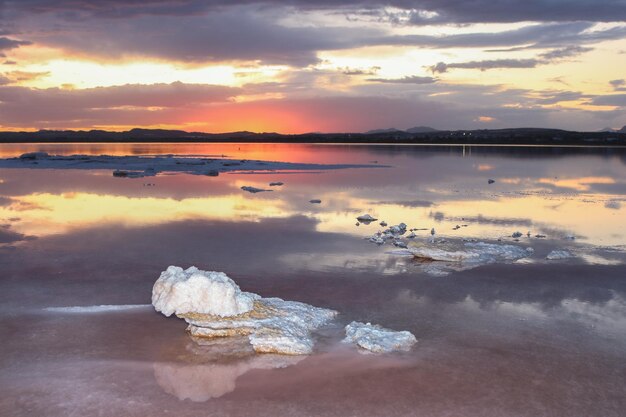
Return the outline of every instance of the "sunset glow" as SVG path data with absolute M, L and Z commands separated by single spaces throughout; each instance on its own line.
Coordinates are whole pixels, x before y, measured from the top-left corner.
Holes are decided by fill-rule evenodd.
M 423 125 L 444 129 L 523 127 L 550 127 L 589 131 L 626 125 L 625 108 L 626 29 L 623 2 L 610 11 L 590 1 L 560 2 L 569 12 L 536 4 L 520 6 L 513 11 L 485 2 L 473 2 L 472 9 L 434 2 L 347 2 L 336 9 L 327 3 L 231 2 L 213 6 L 211 2 L 152 0 L 140 4 L 111 1 L 52 2 L 31 0 L 0 2 L 0 130 L 75 129 L 125 130 L 134 127 L 178 129 L 193 131 L 220 132 L 243 130 L 287 133 L 364 131 L 391 127 L 402 129 Z M 57 107 L 58 100 L 72 102 L 73 106 Z

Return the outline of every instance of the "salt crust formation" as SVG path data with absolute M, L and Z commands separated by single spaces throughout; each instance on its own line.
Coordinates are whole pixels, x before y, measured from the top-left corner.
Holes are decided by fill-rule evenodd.
M 574 255 L 569 252 L 570 251 L 562 250 L 552 250 L 546 257 L 546 259 L 551 260 L 560 260 L 574 258 Z
M 170 266 L 160 276 L 153 286 L 152 297 L 152 304 L 156 310 L 167 316 L 174 314 L 189 323 L 187 330 L 195 340 L 229 337 L 246 337 L 255 352 L 294 355 L 310 354 L 313 350 L 314 344 L 312 332 L 329 322 L 337 315 L 336 311 L 312 306 L 301 302 L 287 301 L 277 298 L 264 298 L 256 294 L 242 291 L 236 283 L 222 272 L 206 271 L 193 267 L 184 270 L 180 267 Z M 407 331 L 398 332 L 375 325 L 352 322 L 345 328 L 346 334 L 345 342 L 350 342 L 365 350 L 378 353 L 409 350 L 417 341 L 414 335 Z
M 238 285 L 224 273 L 211 271 L 202 271 L 195 267 L 191 267 L 186 270 L 175 266 L 170 266 L 163 272 L 153 286 L 152 295 L 152 303 L 156 310 L 169 317 L 173 314 L 179 315 L 189 313 L 214 315 L 222 317 L 240 315 L 253 309 L 254 300 L 260 298 L 258 295 L 241 291 Z
M 390 254 L 406 256 L 411 256 L 420 263 L 424 272 L 434 276 L 446 276 L 452 271 L 461 271 L 475 268 L 482 265 L 503 262 L 514 262 L 531 256 L 534 251 L 531 247 L 524 248 L 519 246 L 506 244 L 481 242 L 465 242 L 462 246 L 455 242 L 447 242 L 439 247 L 432 243 L 420 246 L 410 246 L 398 245 L 395 240 L 393 245 L 404 249 L 391 251 Z M 375 239 L 376 235 L 369 240 Z
M 376 353 L 387 353 L 397 351 L 409 351 L 413 345 L 417 343 L 417 340 L 413 334 L 407 331 L 394 331 L 378 325 L 373 325 L 369 323 L 362 323 L 353 321 L 345 327 L 346 335 L 343 343 L 352 343 L 365 350 Z
M 532 252 L 519 246 L 503 244 L 493 244 L 481 242 L 475 243 L 465 243 L 466 250 L 451 251 L 427 246 L 413 248 L 409 249 L 416 258 L 427 260 L 438 261 L 478 263 L 482 264 L 491 263 L 501 260 L 504 261 L 512 261 L 526 257 Z
M 223 157 L 186 157 L 171 155 L 145 156 L 78 155 L 53 155 L 43 152 L 33 152 L 23 154 L 19 157 L 9 158 L 0 158 L 0 168 L 63 169 L 103 169 L 113 170 L 113 176 L 123 178 L 133 178 L 152 177 L 164 172 L 198 175 L 218 176 L 222 172 L 245 171 L 316 170 L 327 170 L 353 168 L 375 168 L 386 167 L 381 165 L 349 164 L 319 164 L 253 160 L 244 160 L 228 159 Z
M 152 294 L 152 303 L 156 310 L 167 316 L 174 314 L 189 323 L 187 330 L 194 337 L 207 338 L 237 336 L 243 335 L 247 337 L 254 350 L 259 353 L 275 353 L 296 355 L 309 354 L 313 351 L 314 342 L 311 332 L 326 324 L 337 315 L 336 311 L 312 306 L 301 302 L 287 301 L 277 298 L 263 298 L 256 294 L 241 291 L 234 281 L 221 272 L 202 271 L 194 267 L 184 270 L 180 267 L 169 266 L 154 284 Z

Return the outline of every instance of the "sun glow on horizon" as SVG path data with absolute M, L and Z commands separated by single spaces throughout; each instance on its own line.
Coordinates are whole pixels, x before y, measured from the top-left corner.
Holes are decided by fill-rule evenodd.
M 127 130 L 134 127 L 179 129 L 212 132 L 242 131 L 291 133 L 352 131 L 432 125 L 441 129 L 454 129 L 525 126 L 589 130 L 626 125 L 622 111 L 626 106 L 622 97 L 626 84 L 622 70 L 626 65 L 626 25 L 622 22 L 547 21 L 473 22 L 460 25 L 440 20 L 444 16 L 433 11 L 383 7 L 373 15 L 362 10 L 302 9 L 295 7 L 258 9 L 251 12 L 260 26 L 230 34 L 222 38 L 210 35 L 205 21 L 195 16 L 164 17 L 159 26 L 189 19 L 189 31 L 181 31 L 178 23 L 166 33 L 155 26 L 155 38 L 140 36 L 131 31 L 134 15 L 124 16 L 93 28 L 44 13 L 24 20 L 24 30 L 6 38 L 5 62 L 0 62 L 0 124 L 1 130 L 76 129 Z M 52 108 L 59 92 L 76 92 L 77 107 Z M 349 114 L 340 106 L 320 112 L 334 97 L 353 98 L 354 114 Z M 198 98 L 194 90 L 215 86 L 233 89 L 227 94 Z M 176 82 L 190 87 L 178 92 L 153 92 Z M 416 110 L 403 112 L 402 118 L 394 117 L 403 102 Z M 42 28 L 33 23 L 44 14 L 57 25 L 46 27 L 51 22 L 41 21 Z M 95 32 L 102 38 L 102 44 L 87 48 Z M 147 87 L 125 97 L 122 90 L 138 86 Z M 146 95 L 147 101 L 137 104 L 132 94 Z M 99 94 L 92 100 L 78 94 L 83 91 Z M 264 43 L 261 29 L 272 29 Z M 86 20 L 102 24 L 95 14 Z M 304 100 L 317 101 L 317 105 L 302 105 Z M 389 108 L 389 101 L 395 101 L 397 108 Z M 411 18 L 418 18 L 420 24 L 411 24 Z M 378 107 L 370 105 L 372 100 L 379 100 Z M 426 111 L 430 105 L 439 110 Z

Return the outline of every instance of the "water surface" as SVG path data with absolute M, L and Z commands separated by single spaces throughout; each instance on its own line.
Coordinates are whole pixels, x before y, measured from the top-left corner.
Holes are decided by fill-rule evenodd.
M 0 169 L 0 341 L 0 414 L 8 416 L 308 415 L 619 416 L 626 407 L 626 266 L 626 153 L 625 149 L 248 144 L 17 144 L 0 146 L 0 158 L 38 150 L 54 154 L 197 155 L 290 162 L 376 164 L 390 167 L 308 172 L 230 173 L 214 177 L 179 174 L 144 178 L 114 178 L 108 170 Z M 152 283 L 169 264 L 226 272 L 246 291 L 300 301 L 340 311 L 337 322 L 319 334 L 315 354 L 301 359 L 254 355 L 243 340 L 198 344 L 185 335 L 183 321 L 161 316 L 148 307 L 67 309 L 61 307 L 149 304 Z M 425 244 L 433 227 L 439 240 L 475 239 L 534 248 L 533 254 L 522 262 L 486 265 L 440 277 L 429 275 L 422 264 L 390 253 L 391 246 L 377 246 L 364 239 L 381 228 L 377 223 L 356 225 L 356 216 L 366 213 L 392 224 L 403 222 L 418 229 L 414 244 Z M 414 333 L 420 342 L 409 354 L 364 355 L 340 343 L 342 327 L 354 319 Z M 240 190 L 244 184 L 266 189 L 273 180 L 285 183 L 271 192 L 252 194 Z M 568 249 L 575 258 L 550 262 L 544 258 L 552 249 Z M 516 241 L 510 235 L 518 230 L 524 235 Z

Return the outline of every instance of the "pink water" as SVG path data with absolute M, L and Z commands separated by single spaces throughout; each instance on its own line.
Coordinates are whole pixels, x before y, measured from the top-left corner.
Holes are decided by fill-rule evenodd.
M 140 145 L 1 145 L 0 154 L 7 157 L 34 150 L 68 154 L 224 154 L 232 157 L 324 163 L 367 163 L 374 160 L 391 168 L 308 173 L 231 174 L 215 177 L 172 175 L 134 179 L 114 178 L 109 171 L 0 169 L 0 412 L 2 416 L 597 416 L 621 416 L 626 408 L 626 269 L 623 262 L 626 231 L 626 159 L 623 151 L 589 150 L 283 145 Z M 243 339 L 198 345 L 186 335 L 184 321 L 159 315 L 149 307 L 114 312 L 64 313 L 46 307 L 149 304 L 151 287 L 161 271 L 171 264 L 226 271 L 244 290 L 339 310 L 337 322 L 318 333 L 315 354 L 300 359 L 254 355 Z M 531 263 L 488 265 L 442 277 L 429 276 L 418 263 L 391 254 L 363 239 L 379 226 L 355 226 L 355 217 L 367 211 L 392 224 L 404 221 L 411 227 L 436 228 L 438 237 L 510 240 L 512 231 L 543 233 L 547 238 L 520 241 L 536 249 Z M 354 319 L 414 333 L 419 342 L 409 354 L 367 355 L 341 343 L 342 327 Z M 272 180 L 286 183 L 272 193 L 248 194 L 238 189 L 242 185 L 265 186 Z M 550 263 L 543 260 L 550 249 L 565 248 L 577 255 L 573 260 Z M 463 218 L 469 227 L 452 230 Z M 320 206 L 308 203 L 311 198 L 321 198 Z

